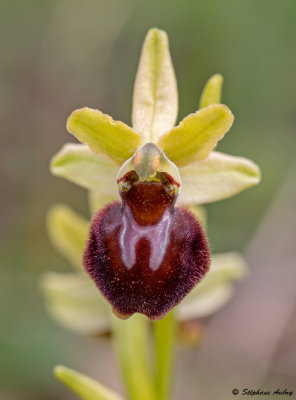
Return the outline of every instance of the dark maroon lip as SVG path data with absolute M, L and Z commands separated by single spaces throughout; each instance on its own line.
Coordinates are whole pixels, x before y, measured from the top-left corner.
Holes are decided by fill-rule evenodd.
M 129 184 L 121 190 L 122 204 L 118 202 L 107 205 L 94 216 L 91 224 L 88 243 L 84 255 L 84 266 L 102 293 L 111 304 L 117 315 L 127 317 L 136 312 L 142 313 L 153 319 L 158 319 L 162 317 L 173 307 L 181 301 L 184 297 L 202 278 L 208 270 L 210 257 L 208 242 L 200 223 L 187 209 L 174 207 L 176 196 L 170 180 L 164 175 L 159 177 L 158 181 L 140 182 L 131 174 L 122 181 Z

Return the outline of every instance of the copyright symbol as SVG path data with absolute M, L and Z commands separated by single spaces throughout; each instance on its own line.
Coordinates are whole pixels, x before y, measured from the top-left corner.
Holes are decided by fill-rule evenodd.
M 239 394 L 239 390 L 237 389 L 233 389 L 232 392 L 233 395 L 238 395 Z

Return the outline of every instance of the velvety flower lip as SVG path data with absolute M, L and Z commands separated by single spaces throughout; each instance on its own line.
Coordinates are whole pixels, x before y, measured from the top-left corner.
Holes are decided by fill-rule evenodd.
M 63 205 L 56 205 L 50 211 L 48 217 L 48 225 L 50 236 L 55 247 L 72 264 L 76 271 L 71 273 L 47 272 L 42 279 L 42 287 L 49 312 L 56 321 L 65 328 L 80 334 L 95 335 L 104 334 L 110 331 L 111 315 L 110 306 L 103 296 L 98 295 L 98 291 L 92 280 L 85 273 L 81 262 L 85 248 L 85 243 L 88 237 L 88 221 L 78 215 L 68 207 Z M 176 308 L 175 314 L 178 321 L 183 321 L 207 317 L 221 308 L 232 297 L 234 290 L 233 283 L 246 275 L 247 267 L 243 258 L 239 253 L 230 252 L 230 253 L 211 255 L 211 266 L 206 276 L 185 298 Z
M 153 319 L 160 318 L 183 299 L 186 294 L 198 283 L 208 270 L 210 257 L 207 238 L 192 206 L 225 198 L 259 182 L 260 178 L 259 168 L 249 160 L 212 151 L 231 127 L 234 119 L 228 107 L 220 103 L 222 82 L 222 77 L 216 74 L 207 82 L 200 101 L 201 109 L 187 116 L 175 127 L 178 108 L 177 86 L 166 33 L 157 29 L 150 29 L 144 43 L 134 89 L 132 118 L 133 128 L 99 111 L 85 107 L 74 111 L 67 120 L 67 129 L 84 145 L 68 144 L 52 159 L 51 168 L 53 174 L 64 177 L 89 189 L 92 209 L 95 213 L 91 224 L 87 246 L 84 255 L 84 267 L 118 315 L 126 317 L 137 311 Z M 177 205 L 190 206 L 193 213 Z
M 200 223 L 196 219 L 187 209 L 177 208 L 173 212 L 167 209 L 156 225 L 146 224 L 140 227 L 135 221 L 132 215 L 125 215 L 125 211 L 118 202 L 107 205 L 95 216 L 92 222 L 88 244 L 84 256 L 84 264 L 87 271 L 103 294 L 111 304 L 117 315 L 127 317 L 136 312 L 144 313 L 151 319 L 158 319 L 162 317 L 184 297 L 207 272 L 209 265 L 209 250 L 207 240 Z M 126 232 L 127 238 L 123 236 L 122 232 Z
M 111 304 L 117 315 L 126 318 L 136 312 L 144 313 L 151 319 L 158 319 L 162 317 L 184 297 L 207 272 L 209 264 L 209 247 L 202 226 L 194 216 L 187 210 L 174 207 L 176 195 L 174 179 L 166 173 L 158 172 L 149 180 L 141 181 L 136 171 L 132 170 L 126 174 L 119 180 L 122 203 L 112 203 L 106 206 L 95 215 L 91 224 L 89 238 L 86 250 L 84 254 L 84 266 L 102 293 Z

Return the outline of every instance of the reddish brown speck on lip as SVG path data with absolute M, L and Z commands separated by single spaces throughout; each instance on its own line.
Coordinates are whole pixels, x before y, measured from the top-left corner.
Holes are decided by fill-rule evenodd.
M 124 317 L 128 317 L 136 312 L 142 313 L 151 319 L 160 319 L 184 298 L 187 293 L 204 277 L 209 267 L 210 254 L 207 238 L 200 223 L 190 211 L 184 208 L 174 206 L 176 196 L 170 176 L 165 173 L 161 173 L 156 180 L 140 182 L 134 170 L 123 178 L 121 191 L 122 203 L 116 202 L 107 205 L 94 216 L 91 224 L 88 243 L 84 255 L 84 265 L 86 270 L 95 282 L 101 292 L 111 304 L 117 315 Z

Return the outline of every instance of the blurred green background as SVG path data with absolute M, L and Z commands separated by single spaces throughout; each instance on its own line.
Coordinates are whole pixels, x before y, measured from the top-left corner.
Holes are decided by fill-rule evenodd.
M 82 338 L 60 328 L 46 313 L 38 285 L 39 275 L 48 270 L 67 271 L 70 267 L 51 247 L 46 233 L 45 216 L 49 207 L 58 202 L 66 202 L 83 215 L 88 216 L 86 193 L 82 189 L 50 175 L 48 168 L 50 157 L 66 142 L 75 140 L 66 132 L 65 121 L 71 111 L 84 105 L 96 108 L 130 124 L 132 90 L 141 46 L 148 28 L 155 26 L 167 30 L 178 82 L 180 106 L 179 119 L 196 110 L 203 85 L 211 74 L 219 72 L 224 76 L 223 102 L 229 106 L 236 118 L 234 126 L 217 148 L 221 151 L 250 158 L 262 167 L 263 179 L 261 185 L 229 199 L 208 206 L 210 242 L 213 252 L 235 250 L 244 251 L 252 270 L 250 277 L 237 288 L 237 295 L 225 309 L 208 321 L 208 333 L 203 350 L 179 350 L 176 375 L 176 397 L 183 400 L 229 398 L 233 387 L 287 387 L 296 391 L 296 355 L 295 270 L 295 196 L 296 92 L 296 2 L 292 0 L 183 0 L 108 0 L 10 1 L 0 0 L 0 112 L 1 124 L 0 189 L 1 193 L 0 364 L 0 398 L 4 400 L 74 399 L 52 376 L 53 365 L 61 363 L 85 372 L 116 388 L 119 384 L 108 341 Z

